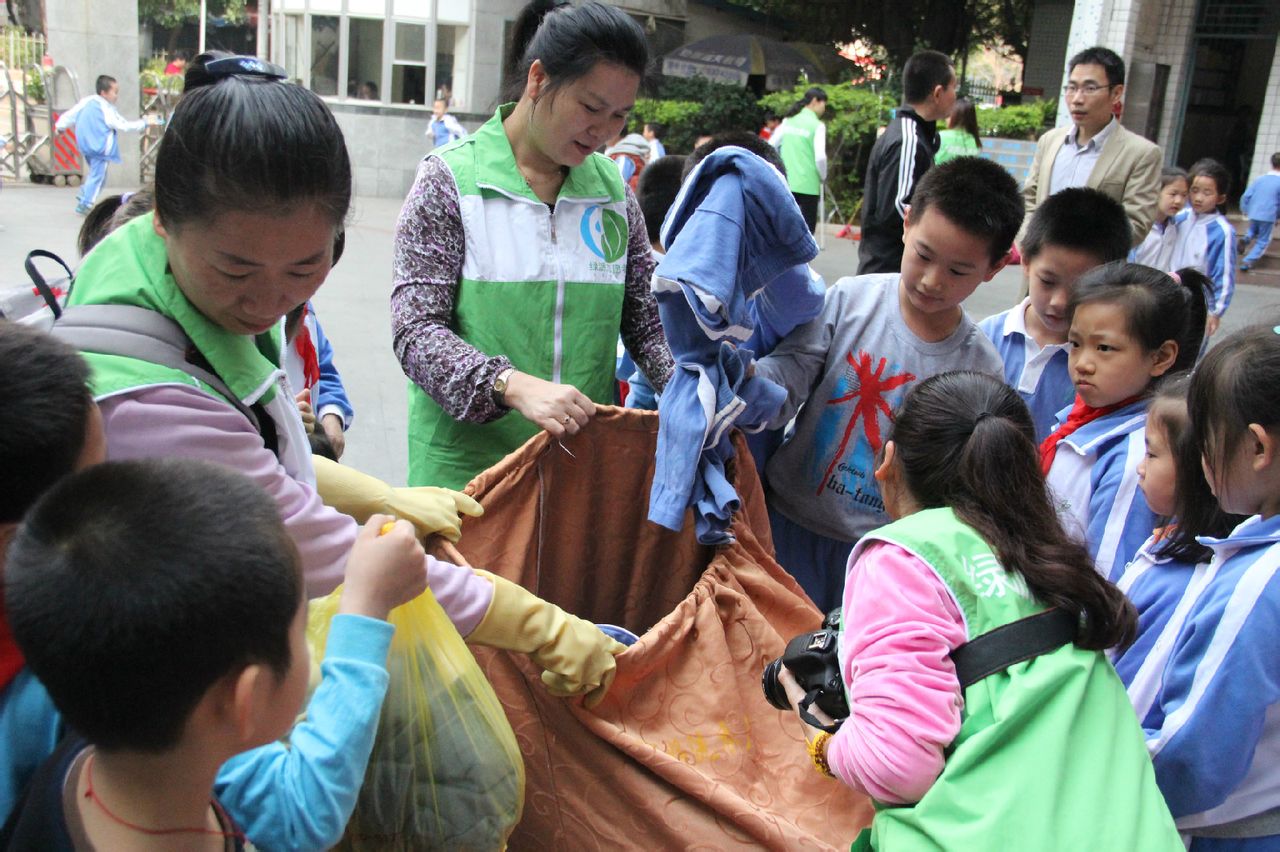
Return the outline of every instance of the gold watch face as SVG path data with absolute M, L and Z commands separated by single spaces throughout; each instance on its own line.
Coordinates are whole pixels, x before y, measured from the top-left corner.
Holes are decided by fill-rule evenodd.
M 494 394 L 500 397 L 504 394 L 507 388 L 507 383 L 505 379 L 499 377 L 494 379 L 493 388 Z

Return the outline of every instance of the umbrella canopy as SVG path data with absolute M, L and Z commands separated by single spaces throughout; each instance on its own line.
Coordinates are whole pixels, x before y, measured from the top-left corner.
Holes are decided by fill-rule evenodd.
M 768 38 L 744 34 L 711 36 L 685 45 L 664 56 L 662 73 L 669 76 L 688 77 L 699 76 L 720 82 L 745 86 L 750 75 L 764 75 L 767 91 L 793 88 L 802 72 L 814 82 L 825 78 L 814 63 L 787 44 Z

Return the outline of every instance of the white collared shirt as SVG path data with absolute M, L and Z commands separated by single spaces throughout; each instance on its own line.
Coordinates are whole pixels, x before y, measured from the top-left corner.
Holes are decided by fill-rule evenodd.
M 1104 145 L 1118 123 L 1114 116 L 1105 127 L 1082 146 L 1077 144 L 1079 126 L 1073 126 L 1055 158 L 1052 168 L 1050 184 L 1050 195 L 1067 188 L 1084 187 L 1101 154 Z

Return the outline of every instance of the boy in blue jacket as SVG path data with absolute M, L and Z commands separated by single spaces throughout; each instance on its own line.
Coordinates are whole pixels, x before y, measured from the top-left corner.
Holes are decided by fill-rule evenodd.
M 1240 264 L 1240 270 L 1247 271 L 1261 258 L 1269 245 L 1276 220 L 1280 217 L 1280 151 L 1271 156 L 1271 171 L 1255 180 L 1247 189 L 1241 199 L 1241 210 L 1249 217 L 1249 227 L 1240 247 L 1251 246 Z
M 108 163 L 119 163 L 121 159 L 116 133 L 124 131 L 141 131 L 148 123 L 143 119 L 130 121 L 124 118 L 115 106 L 119 96 L 119 85 L 116 79 L 107 75 L 100 75 L 95 82 L 95 94 L 83 99 L 56 121 L 56 131 L 61 132 L 71 127 L 76 127 L 78 146 L 88 166 L 89 173 L 78 195 L 76 212 L 84 216 L 93 207 L 105 179 Z

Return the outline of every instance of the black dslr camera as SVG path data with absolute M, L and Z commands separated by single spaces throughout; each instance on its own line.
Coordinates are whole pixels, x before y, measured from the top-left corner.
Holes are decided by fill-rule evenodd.
M 836 728 L 849 714 L 847 698 L 839 667 L 837 641 L 841 627 L 842 609 L 837 607 L 828 614 L 819 630 L 799 635 L 789 641 L 783 656 L 767 664 L 762 677 L 762 687 L 766 698 L 773 707 L 782 710 L 792 709 L 787 696 L 778 679 L 781 665 L 790 670 L 807 695 L 800 709 L 807 716 L 808 706 L 815 705 L 836 721 Z M 809 723 L 822 729 L 815 719 L 809 718 Z

